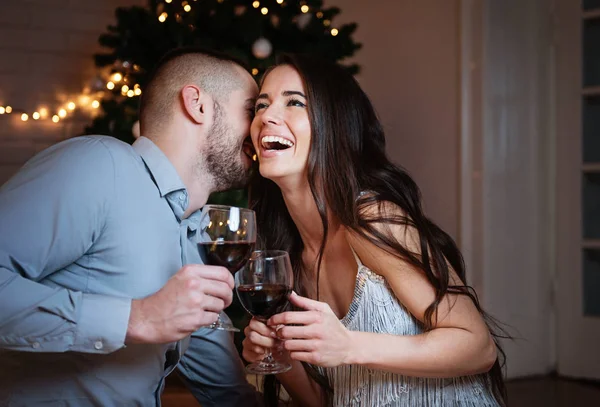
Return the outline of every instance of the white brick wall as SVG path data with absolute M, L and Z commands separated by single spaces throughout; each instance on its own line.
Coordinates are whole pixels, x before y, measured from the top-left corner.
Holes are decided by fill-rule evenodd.
M 93 79 L 95 70 L 93 54 L 101 50 L 97 40 L 100 34 L 106 31 L 106 26 L 115 22 L 114 11 L 118 6 L 145 5 L 146 0 L 1 0 L 0 5 L 0 105 L 9 104 L 13 107 L 33 111 L 44 105 L 52 110 L 64 102 L 67 95 L 77 94 Z M 19 115 L 0 115 L 0 186 L 31 156 L 56 142 L 79 134 L 90 121 L 86 116 L 75 117 L 56 124 L 50 122 L 20 121 Z

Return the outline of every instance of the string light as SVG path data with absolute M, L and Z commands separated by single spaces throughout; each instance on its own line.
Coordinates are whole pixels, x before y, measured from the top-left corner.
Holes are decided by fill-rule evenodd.
M 28 121 L 30 117 L 34 120 L 49 119 L 54 123 L 58 123 L 61 119 L 65 119 L 68 115 L 68 111 L 74 111 L 79 105 L 79 108 L 96 109 L 100 108 L 102 102 L 87 95 L 80 95 L 76 101 L 69 101 L 64 107 L 59 109 L 55 114 L 51 115 L 47 107 L 41 107 L 36 111 L 29 114 L 24 112 L 23 109 L 17 109 L 16 113 L 20 113 L 20 119 L 24 122 Z M 113 71 L 105 85 L 108 90 L 114 90 L 119 82 L 123 84 L 120 89 L 122 95 L 130 98 L 142 95 L 142 90 L 138 83 L 131 88 L 123 82 L 127 82 L 124 73 Z M 261 7 L 261 2 L 258 0 L 254 0 L 251 5 L 256 9 L 260 9 L 261 15 L 268 15 L 269 9 L 265 6 Z M 9 114 L 13 112 L 13 108 L 9 105 L 5 106 L 0 106 L 0 115 Z M 191 1 L 181 1 L 181 6 L 185 12 L 191 12 L 192 6 L 190 5 Z M 168 17 L 168 12 L 163 12 L 157 17 L 161 23 L 165 22 Z M 311 8 L 306 4 L 302 4 L 300 8 L 301 12 L 305 14 L 310 12 Z M 333 36 L 337 36 L 340 31 L 336 28 L 330 28 L 329 33 Z M 319 19 L 323 19 L 325 14 L 321 11 L 317 11 L 313 14 Z M 331 27 L 331 20 L 325 19 L 321 21 L 325 27 Z M 256 77 L 260 72 L 258 68 L 251 68 L 251 74 Z M 140 67 L 136 64 L 130 65 L 133 71 L 140 71 Z M 276 0 L 277 4 L 282 5 L 286 0 Z M 165 0 L 165 3 L 172 4 L 173 0 Z M 124 62 L 123 67 L 130 68 Z M 83 91 L 89 94 L 89 89 Z M 222 4 L 225 0 L 218 0 Z M 120 66 L 114 66 L 118 69 Z

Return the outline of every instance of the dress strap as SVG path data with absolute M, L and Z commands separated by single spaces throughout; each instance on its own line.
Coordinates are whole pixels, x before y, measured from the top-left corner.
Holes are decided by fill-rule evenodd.
M 360 269 L 363 265 L 360 259 L 350 244 L 350 246 L 351 250 L 354 256 L 355 260 L 357 263 Z

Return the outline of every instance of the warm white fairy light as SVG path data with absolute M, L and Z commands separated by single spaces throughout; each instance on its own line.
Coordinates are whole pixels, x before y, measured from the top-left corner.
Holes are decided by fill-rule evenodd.
M 9 105 L 5 107 L 5 109 L 6 113 L 10 114 L 12 111 L 12 107 Z
M 114 89 L 115 85 L 112 81 L 109 81 L 106 85 L 107 89 L 112 90 Z
M 173 1 L 171 0 L 165 0 L 166 3 L 170 3 Z
M 264 15 L 268 14 L 268 9 L 267 7 L 263 7 L 261 10 L 261 13 Z
M 58 112 L 58 116 L 61 118 L 65 118 L 67 115 L 67 111 L 63 108 L 61 108 Z
M 111 80 L 114 82 L 119 82 L 123 79 L 123 75 L 120 73 L 119 72 L 115 72 L 115 73 L 111 75 Z
M 282 4 L 284 0 L 276 0 L 278 4 Z
M 3 106 L 0 106 L 0 115 L 1 115 L 5 114 L 6 110 Z
M 134 89 L 134 94 L 138 96 L 141 95 L 142 92 L 140 88 L 139 87 Z
M 128 98 L 129 97 L 133 97 L 135 94 L 133 90 L 129 90 L 127 93 Z
M 331 30 L 331 35 L 333 36 L 337 36 L 339 32 L 338 29 L 334 28 L 332 29 Z
M 182 3 L 184 11 L 189 12 L 191 11 L 191 6 L 186 2 L 188 1 L 185 1 Z
M 301 8 L 301 12 L 303 13 L 307 13 L 309 10 L 309 6 L 307 5 L 302 5 Z
M 54 123 L 58 123 L 60 119 L 61 118 L 57 115 L 53 115 L 52 120 Z
M 159 22 L 165 22 L 168 16 L 169 15 L 165 12 L 163 12 L 158 18 Z
M 329 26 L 331 23 L 331 21 L 326 19 L 326 20 L 323 21 L 324 26 Z
M 29 116 L 25 113 L 24 112 L 21 116 L 21 120 L 25 122 L 26 121 L 29 119 Z
M 123 85 L 121 89 L 122 94 L 123 93 L 127 93 L 129 89 L 128 85 Z
M 72 111 L 73 110 L 76 108 L 76 104 L 74 102 L 70 101 L 67 105 L 67 109 Z
M 35 112 L 32 114 L 32 118 L 35 120 L 39 120 L 40 118 L 40 113 L 36 111 L 37 112 Z
M 44 107 L 43 107 L 39 109 L 40 117 L 40 118 L 44 119 L 48 117 L 48 109 Z
M 254 8 L 258 8 L 260 6 L 260 2 L 258 1 L 254 1 L 252 4 L 252 5 Z
M 323 17 L 323 13 L 320 11 L 316 13 L 316 17 L 318 18 L 322 18 Z
M 94 100 L 93 102 L 92 100 L 91 107 L 95 109 L 99 108 L 100 104 L 101 103 L 97 100 Z

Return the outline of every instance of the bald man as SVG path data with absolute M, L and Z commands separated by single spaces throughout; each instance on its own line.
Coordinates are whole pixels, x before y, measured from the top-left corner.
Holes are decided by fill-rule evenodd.
M 243 368 L 229 332 L 205 329 L 232 300 L 233 278 L 225 268 L 201 265 L 195 244 L 199 212 L 212 192 L 245 185 L 251 161 L 243 152 L 258 86 L 239 64 L 221 55 L 183 48 L 162 59 L 144 92 L 140 109 L 141 135 L 132 146 L 107 136 L 78 137 L 59 143 L 34 157 L 0 189 L 0 406 L 61 407 L 159 406 L 165 377 L 177 367 L 203 407 L 254 406 L 257 402 L 256 390 L 246 382 Z

